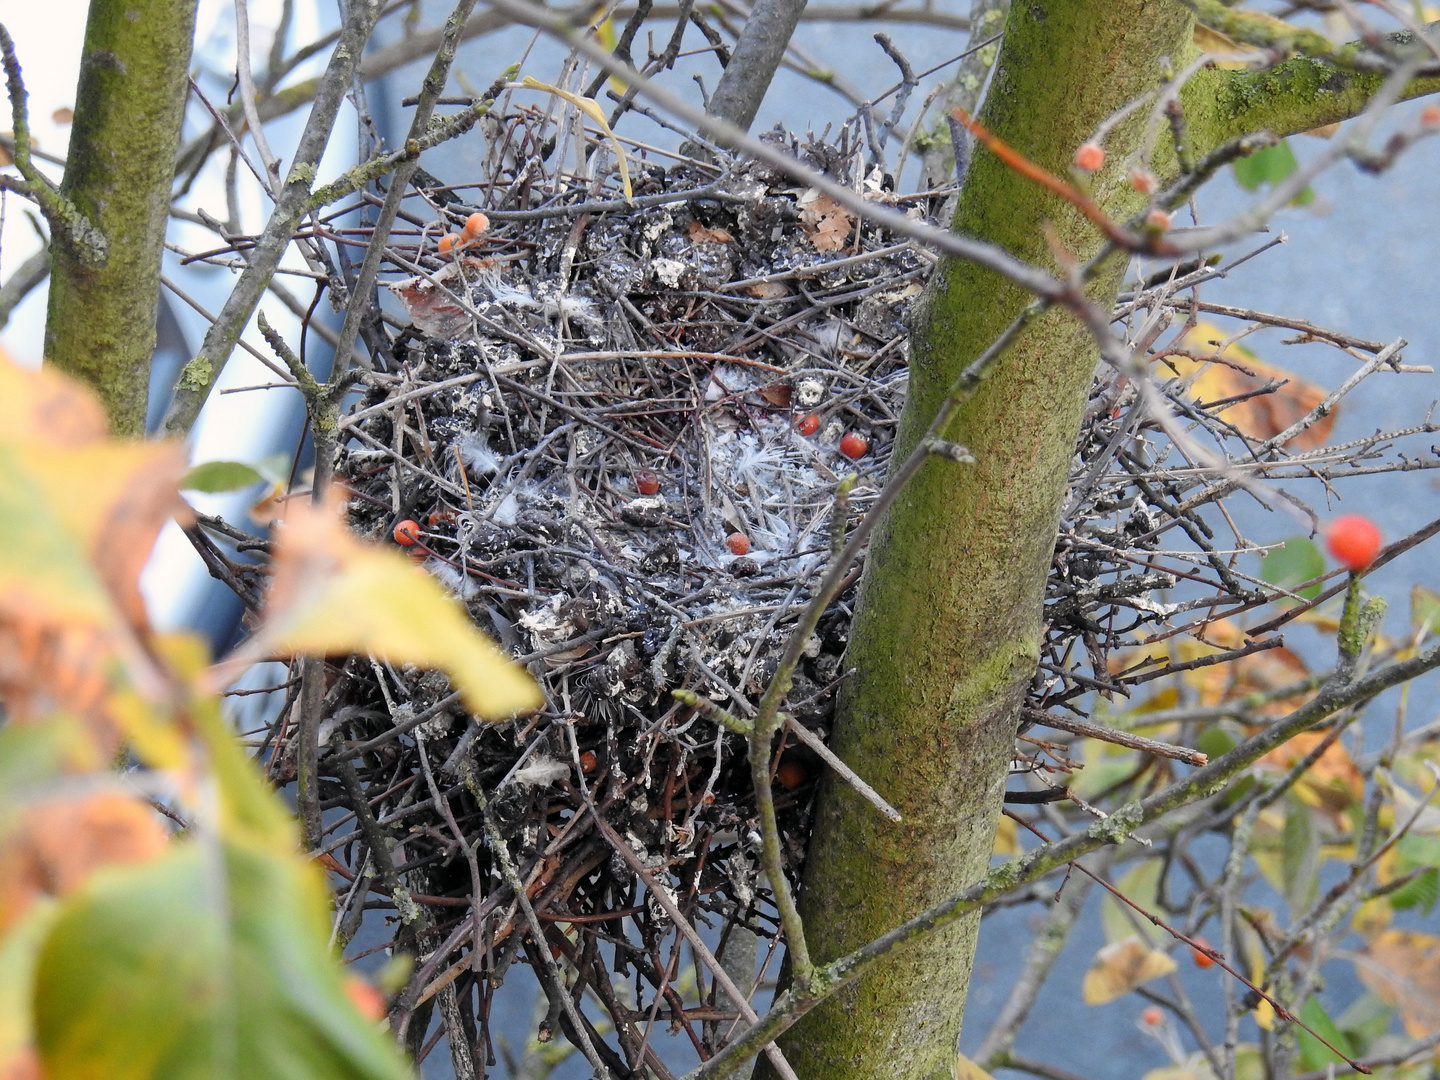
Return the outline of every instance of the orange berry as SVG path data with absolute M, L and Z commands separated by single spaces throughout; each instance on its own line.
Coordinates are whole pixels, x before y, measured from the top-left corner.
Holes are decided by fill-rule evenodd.
M 405 519 L 396 524 L 393 533 L 396 543 L 407 547 L 416 544 L 420 538 L 421 529 L 419 523 L 411 519 Z
M 385 998 L 379 989 L 361 978 L 350 976 L 344 980 L 344 990 L 346 995 L 364 1017 L 374 1023 L 384 1019 L 387 1013 Z
M 1149 194 L 1154 191 L 1156 184 L 1156 178 L 1147 170 L 1138 168 L 1132 170 L 1129 175 L 1129 181 L 1133 189 L 1143 194 Z
M 1431 105 L 1423 109 L 1420 115 L 1420 121 L 1422 125 L 1429 127 L 1435 127 L 1440 126 L 1440 106 Z
M 1375 560 L 1381 550 L 1382 542 L 1380 531 L 1372 521 L 1362 515 L 1345 515 L 1332 522 L 1327 531 L 1326 538 L 1328 550 L 1340 562 L 1353 571 L 1365 569 Z
M 855 432 L 849 432 L 842 437 L 839 444 L 839 452 L 852 459 L 857 459 L 865 455 L 870 447 L 865 437 Z
M 813 414 L 809 414 L 797 421 L 796 427 L 800 434 L 804 436 L 810 436 L 816 433 L 819 427 L 819 419 L 817 415 Z
M 476 212 L 468 216 L 462 231 L 464 239 L 473 240 L 484 234 L 489 228 L 489 219 L 484 213 Z
M 1192 948 L 1191 956 L 1195 965 L 1202 969 L 1207 969 L 1215 965 L 1215 959 L 1204 950 L 1210 949 L 1209 943 L 1202 937 L 1193 938 L 1197 948 Z
M 580 762 L 583 773 L 589 774 L 594 771 L 599 763 L 596 754 L 592 751 L 585 751 L 580 756 Z
M 459 245 L 462 239 L 461 234 L 451 233 L 440 237 L 437 246 L 440 254 L 445 255 L 451 255 Z
M 795 790 L 804 785 L 808 778 L 808 771 L 801 762 L 794 760 L 786 760 L 781 762 L 776 773 L 776 780 L 788 790 Z
M 1169 229 L 1171 224 L 1171 218 L 1169 214 L 1161 210 L 1157 209 L 1151 211 L 1145 219 L 1145 226 L 1147 230 L 1153 230 L 1157 232 L 1163 232 Z
M 1086 142 L 1077 149 L 1073 160 L 1076 167 L 1086 172 L 1095 172 L 1103 166 L 1105 159 L 1105 151 L 1099 144 L 1092 142 Z
M 1141 1013 L 1141 1019 L 1144 1024 L 1151 1027 L 1159 1026 L 1163 1022 L 1164 1016 L 1162 1010 L 1156 1006 L 1149 1006 Z
M 726 544 L 731 553 L 737 556 L 741 556 L 746 555 L 749 551 L 751 546 L 748 537 L 741 533 L 737 532 L 729 535 L 726 539 Z
M 641 495 L 650 496 L 658 493 L 660 485 L 658 475 L 651 469 L 640 469 L 634 475 L 634 480 L 637 490 Z

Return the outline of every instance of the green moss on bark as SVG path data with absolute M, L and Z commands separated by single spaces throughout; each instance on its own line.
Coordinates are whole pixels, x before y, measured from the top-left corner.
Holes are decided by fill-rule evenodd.
M 84 252 L 72 237 L 55 236 L 45 351 L 47 361 L 87 381 L 100 393 L 118 434 L 142 433 L 160 287 L 160 265 L 194 29 L 195 0 L 91 0 L 68 161 L 61 190 L 105 237 L 108 252 L 102 267 L 87 266 Z

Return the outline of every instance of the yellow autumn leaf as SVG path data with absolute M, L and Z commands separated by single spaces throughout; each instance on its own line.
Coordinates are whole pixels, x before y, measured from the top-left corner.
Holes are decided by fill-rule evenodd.
M 1083 999 L 1089 1005 L 1099 1005 L 1117 999 L 1147 981 L 1176 971 L 1176 962 L 1165 953 L 1148 947 L 1135 936 L 1105 946 L 1098 951 L 1085 977 L 1083 985 Z
M 544 703 L 536 682 L 475 628 L 463 610 L 431 576 L 399 554 L 359 540 L 345 526 L 336 511 L 292 503 L 278 534 L 263 625 L 234 659 L 220 665 L 211 681 L 232 678 L 235 666 L 275 655 L 363 653 L 393 662 L 443 670 L 459 690 L 466 708 L 481 719 L 500 721 Z
M 607 17 L 595 28 L 596 40 L 608 51 L 613 53 L 618 42 L 615 30 L 613 17 Z M 607 82 L 617 93 L 623 94 L 627 87 L 623 80 L 612 74 Z
M 21 444 L 44 444 L 50 446 L 79 446 L 101 441 L 108 435 L 109 427 L 104 411 L 97 398 L 80 384 L 48 366 L 36 370 L 21 368 L 0 351 L 0 430 L 6 438 Z
M 1276 1017 L 1273 1005 L 1268 1000 L 1262 999 L 1253 1011 L 1252 1015 L 1257 1026 L 1267 1031 L 1273 1030 Z
M 147 682 L 154 673 L 136 638 L 148 625 L 138 577 L 159 530 L 173 516 L 185 517 L 186 508 L 175 486 L 185 464 L 179 443 L 127 442 L 108 438 L 104 414 L 90 390 L 50 370 L 28 371 L 0 356 L 0 527 L 6 540 L 0 547 L 0 693 L 12 718 L 49 716 L 61 710 L 90 724 L 106 745 L 123 725 L 113 692 L 128 681 Z
M 1389 926 L 1394 910 L 1386 897 L 1376 897 L 1359 904 L 1351 922 L 1352 929 L 1367 941 L 1373 940 Z
M 1272 438 L 1303 417 L 1327 395 L 1325 389 L 1292 373 L 1261 361 L 1251 350 L 1236 342 L 1221 350 L 1210 342 L 1225 341 L 1229 335 L 1215 325 L 1200 322 L 1172 346 L 1183 351 L 1165 356 L 1163 364 L 1172 367 L 1181 378 L 1191 380 L 1190 395 L 1201 404 L 1241 399 L 1218 410 L 1217 415 L 1252 440 L 1262 441 Z M 1296 451 L 1311 450 L 1323 445 L 1332 429 L 1337 409 L 1286 442 L 1285 446 Z M 1274 382 L 1284 383 L 1269 393 L 1253 393 Z
M 1215 67 L 1226 70 L 1236 70 L 1248 68 L 1253 62 L 1263 60 L 1264 54 L 1259 50 L 1237 43 L 1222 33 L 1198 23 L 1193 28 L 1193 44 L 1204 53 L 1252 56 L 1254 60 L 1238 59 L 1228 59 L 1215 62 Z
M 535 79 L 527 74 L 522 81 L 522 86 L 555 94 L 574 105 L 592 119 L 609 141 L 616 156 L 621 177 L 624 196 L 627 201 L 632 199 L 633 191 L 629 175 L 627 156 L 621 144 L 614 134 L 600 106 L 594 99 L 581 96 Z
M 1021 854 L 1021 849 L 1018 841 L 1017 822 L 1010 817 L 1002 816 L 998 823 L 992 846 L 992 855 L 1006 857 L 1011 857 Z
M 963 1054 L 957 1052 L 955 1074 L 956 1080 L 993 1080 L 991 1074 Z

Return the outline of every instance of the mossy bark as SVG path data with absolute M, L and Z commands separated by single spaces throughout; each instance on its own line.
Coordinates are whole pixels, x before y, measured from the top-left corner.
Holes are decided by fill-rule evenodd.
M 161 258 L 186 92 L 195 18 L 195 0 L 91 0 L 68 159 L 61 190 L 107 239 L 107 256 L 102 267 L 88 266 L 69 236 L 55 235 L 45 345 L 46 361 L 89 382 L 102 396 L 117 434 L 142 434 L 159 299 Z
M 903 813 L 903 824 L 890 824 L 833 777 L 825 780 L 799 899 L 816 962 L 832 960 L 982 877 L 987 867 L 1025 686 L 1036 670 L 1044 590 L 1062 497 L 1098 352 L 1087 331 L 1071 314 L 1053 309 L 1022 332 L 945 434 L 974 453 L 974 467 L 933 459 L 902 494 L 873 539 L 847 666 L 855 670 L 844 690 L 832 746 Z M 1106 116 L 1162 81 L 1162 57 L 1181 58 L 1190 46 L 1191 16 L 1171 0 L 1033 0 L 1014 4 L 983 120 L 992 131 L 1037 163 L 1063 176 L 1074 151 Z M 916 1080 L 952 1076 L 978 921 L 970 917 L 896 956 L 806 1017 L 781 1042 L 800 1078 Z M 1033 298 L 972 263 L 950 262 L 936 276 L 913 326 L 910 391 L 895 460 L 919 438 L 954 379 Z M 1017 175 L 986 150 L 976 150 L 953 226 L 1037 263 L 1052 264 L 1046 234 L 1082 260 L 1098 252 L 1102 238 L 1071 206 Z M 1124 215 L 1139 205 L 1115 164 L 1097 178 L 1094 197 L 1114 215 Z M 1115 257 L 1094 278 L 1089 293 L 1102 306 L 1114 299 L 1126 260 Z M 1122 162 L 1141 137 L 1143 111 L 1108 139 L 1111 162 Z

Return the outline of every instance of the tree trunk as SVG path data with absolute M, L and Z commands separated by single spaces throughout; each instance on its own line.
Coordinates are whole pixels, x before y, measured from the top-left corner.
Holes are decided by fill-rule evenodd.
M 904 823 L 892 825 L 831 776 L 825 779 L 799 899 L 814 959 L 829 962 L 980 878 L 987 867 L 1017 726 L 1017 709 L 1038 657 L 1042 602 L 1062 497 L 1098 353 L 1087 331 L 1068 313 L 1053 309 L 1022 332 L 945 434 L 974 453 L 974 467 L 932 459 L 896 503 L 873 540 L 847 664 L 854 672 L 842 697 L 831 746 L 901 811 Z M 1162 81 L 1161 57 L 1182 58 L 1191 48 L 1191 15 L 1172 0 L 1031 0 L 1013 8 L 983 120 L 998 136 L 1050 171 L 1065 176 L 1072 154 L 1106 116 Z M 818 1007 L 781 1040 L 800 1077 L 847 1080 L 951 1077 L 979 921 L 972 918 L 926 939 Z M 913 326 L 910 389 L 894 461 L 914 445 L 955 378 L 1032 299 L 1028 294 L 970 263 L 949 262 L 937 274 Z M 1101 237 L 1075 210 L 977 147 L 953 226 L 1037 263 L 1052 264 L 1045 232 L 1083 261 L 1099 249 Z M 1140 204 L 1117 163 L 1096 177 L 1093 196 L 1113 215 L 1123 215 Z M 1147 110 L 1140 110 L 1106 141 L 1114 164 L 1138 145 Z M 1128 260 L 1114 257 L 1088 289 L 1102 306 L 1112 302 Z
M 46 361 L 85 380 L 100 393 L 117 434 L 143 434 L 151 357 L 155 344 L 161 258 L 185 100 L 195 17 L 196 0 L 91 0 L 68 159 L 61 190 L 107 239 L 107 256 L 102 267 L 88 266 L 68 236 L 54 236 L 45 348 Z

